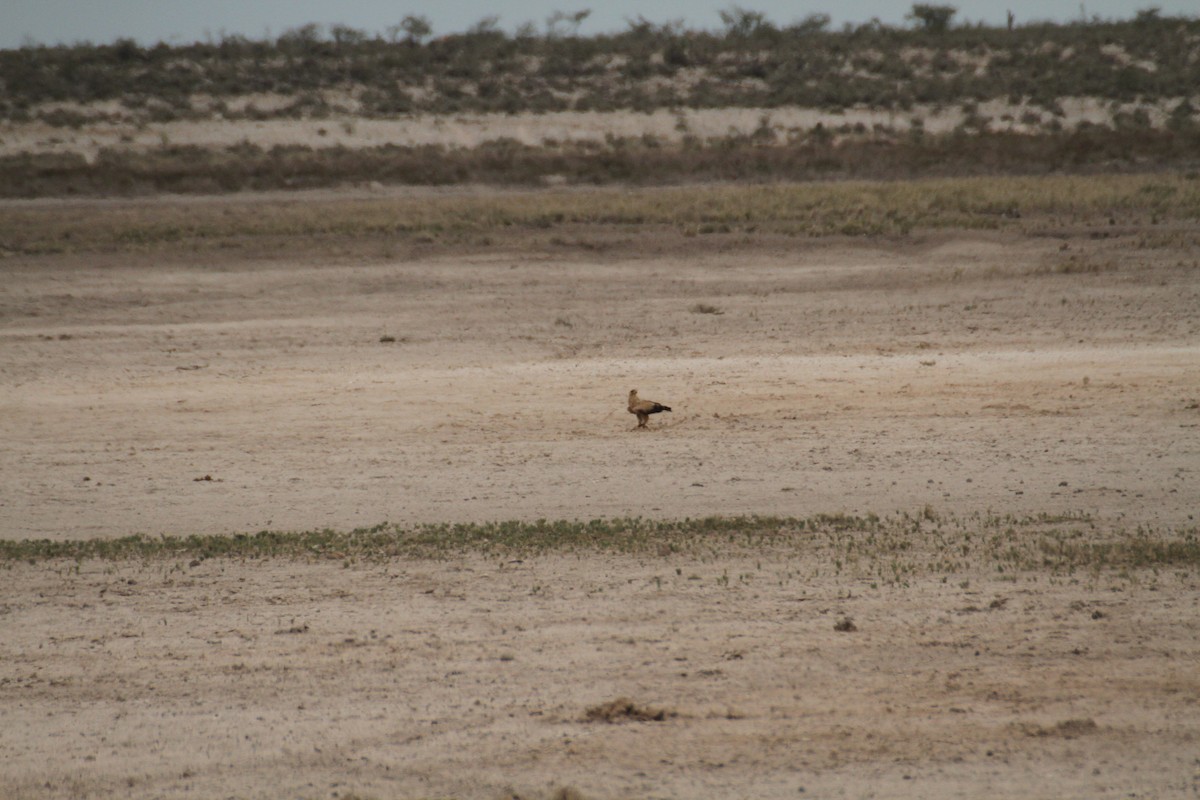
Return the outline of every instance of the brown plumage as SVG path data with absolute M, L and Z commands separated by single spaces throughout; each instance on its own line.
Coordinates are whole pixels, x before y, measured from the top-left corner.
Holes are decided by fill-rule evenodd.
M 638 420 L 637 428 L 645 428 L 650 415 L 664 411 L 671 412 L 671 408 L 655 401 L 641 400 L 638 396 L 637 390 L 631 390 L 629 394 L 628 405 L 628 412 L 636 415 Z

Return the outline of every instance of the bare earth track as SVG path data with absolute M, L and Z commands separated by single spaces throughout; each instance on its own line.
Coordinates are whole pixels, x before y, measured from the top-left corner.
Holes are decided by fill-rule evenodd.
M 819 239 L 568 231 L 482 248 L 405 249 L 363 257 L 336 242 L 287 258 L 230 252 L 19 256 L 4 260 L 0 316 L 0 537 L 57 539 L 359 527 L 380 523 L 729 515 L 1059 515 L 1092 532 L 1194 529 L 1200 474 L 1200 274 L 1187 228 L 1174 246 L 1149 226 L 1102 232 L 917 234 L 901 239 Z M 517 559 L 471 552 L 451 561 L 236 560 L 5 563 L 0 596 L 0 795 L 7 797 L 544 797 L 565 786 L 587 797 L 1196 797 L 1200 786 L 1200 594 L 1194 567 L 1072 573 L 998 573 L 989 563 L 888 583 L 836 568 L 811 552 L 716 543 L 705 551 L 651 555 L 569 552 Z M 586 710 L 621 697 L 666 712 L 662 721 L 588 720 Z M 637 432 L 624 400 L 633 388 L 674 408 Z

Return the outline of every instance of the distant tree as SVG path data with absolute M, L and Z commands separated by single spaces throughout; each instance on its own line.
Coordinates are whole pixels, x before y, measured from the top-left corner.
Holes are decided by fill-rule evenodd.
M 468 35 L 481 36 L 488 36 L 500 33 L 499 28 L 499 16 L 495 15 L 489 15 L 482 18 L 471 26 L 467 31 Z
M 946 5 L 936 5 L 920 3 L 912 5 L 912 10 L 904 18 L 912 20 L 924 31 L 932 33 L 943 33 L 950 27 L 950 21 L 957 11 L 957 7 Z
M 806 34 L 822 33 L 828 30 L 831 22 L 831 18 L 829 14 L 823 13 L 811 13 L 802 20 L 792 25 L 791 30 L 797 33 Z
M 330 29 L 330 34 L 334 42 L 340 46 L 350 46 L 360 44 L 366 40 L 367 36 L 364 32 L 348 26 L 347 25 L 333 25 Z
M 112 44 L 112 51 L 118 60 L 126 62 L 140 60 L 143 56 L 142 51 L 135 40 L 131 38 L 119 38 Z
M 310 43 L 319 41 L 321 37 L 321 26 L 316 23 L 307 23 L 307 24 L 290 29 L 284 32 L 280 38 L 292 41 Z
M 644 16 L 639 14 L 636 18 L 633 19 L 626 17 L 625 20 L 629 33 L 637 37 L 646 37 L 653 36 L 656 31 L 657 27 L 655 23 L 649 20 Z
M 1154 6 L 1137 10 L 1134 22 L 1135 25 L 1141 27 L 1149 26 L 1161 21 L 1161 8 Z
M 429 19 L 423 16 L 413 15 L 406 15 L 400 23 L 389 27 L 388 32 L 393 41 L 397 40 L 401 32 L 405 35 L 405 41 L 410 45 L 414 46 L 418 44 L 424 39 L 431 35 L 433 29 Z
M 726 35 L 744 37 L 748 37 L 775 29 L 763 12 L 752 11 L 735 5 L 727 9 L 718 12 L 726 31 Z
M 546 18 L 546 32 L 548 38 L 559 38 L 565 36 L 577 36 L 580 25 L 591 13 L 591 9 L 585 9 L 572 13 L 561 11 L 555 11 Z
M 310 53 L 316 50 L 321 43 L 322 27 L 314 22 L 287 30 L 279 36 L 276 43 L 278 48 L 288 53 Z
M 669 20 L 660 25 L 647 19 L 642 15 L 638 15 L 637 19 L 625 18 L 625 22 L 628 27 L 628 33 L 637 38 L 654 38 L 659 37 L 668 39 L 685 37 L 687 33 L 686 22 L 682 19 Z

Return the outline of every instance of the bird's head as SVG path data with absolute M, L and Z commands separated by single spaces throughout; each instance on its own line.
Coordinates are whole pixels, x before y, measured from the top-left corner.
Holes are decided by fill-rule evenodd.
M 637 398 L 638 394 L 636 389 L 630 391 L 629 396 L 630 400 L 633 400 Z

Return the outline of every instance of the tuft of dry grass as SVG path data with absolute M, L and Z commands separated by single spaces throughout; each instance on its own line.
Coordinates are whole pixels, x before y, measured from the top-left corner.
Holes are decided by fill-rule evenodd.
M 1018 723 L 1017 728 L 1024 734 L 1034 737 L 1055 737 L 1069 739 L 1074 739 L 1085 735 L 1096 734 L 1100 728 L 1092 718 L 1076 718 L 1062 721 L 1049 727 L 1034 723 Z
M 649 721 L 662 721 L 675 714 L 665 709 L 640 705 L 626 697 L 620 697 L 613 700 L 590 707 L 585 712 L 585 720 L 592 722 L 603 722 L 614 723 L 630 721 L 644 722 Z

